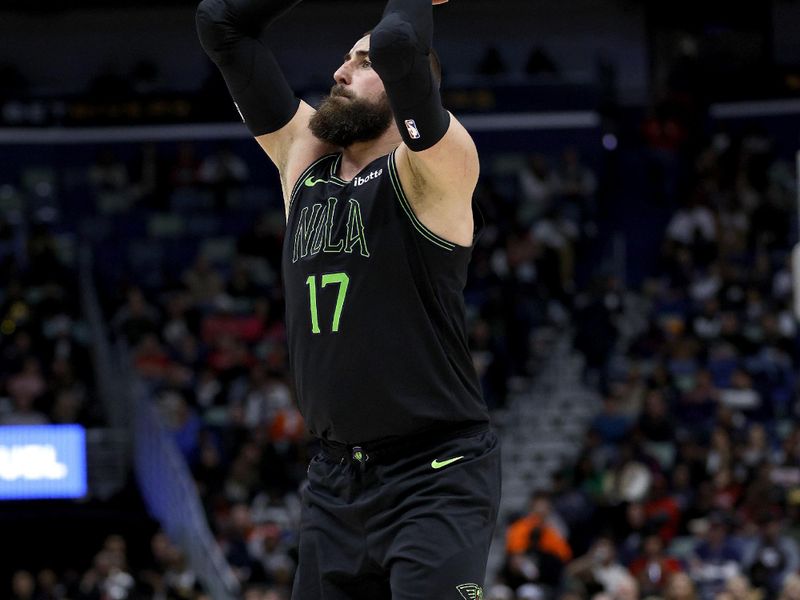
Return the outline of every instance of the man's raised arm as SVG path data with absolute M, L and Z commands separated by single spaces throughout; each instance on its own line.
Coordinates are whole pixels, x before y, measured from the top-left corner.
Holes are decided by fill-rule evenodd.
M 196 14 L 197 29 L 202 47 L 221 72 L 243 120 L 262 147 L 279 169 L 285 194 L 301 171 L 313 160 L 327 151 L 327 147 L 315 140 L 308 130 L 308 121 L 315 110 L 296 98 L 272 53 L 262 42 L 260 38 L 265 29 L 280 16 L 298 4 L 301 0 L 204 0 L 199 4 Z
M 462 125 L 443 108 L 437 79 L 431 70 L 430 55 L 432 48 L 433 26 L 432 4 L 442 4 L 442 0 L 388 0 L 382 19 L 372 33 L 370 43 L 370 57 L 373 67 L 383 81 L 403 142 L 397 153 L 398 170 L 402 183 L 408 192 L 421 220 L 436 232 L 450 237 L 451 241 L 468 245 L 472 238 L 472 214 L 469 208 L 479 172 L 477 151 L 471 138 Z M 435 206 L 423 205 L 436 197 Z

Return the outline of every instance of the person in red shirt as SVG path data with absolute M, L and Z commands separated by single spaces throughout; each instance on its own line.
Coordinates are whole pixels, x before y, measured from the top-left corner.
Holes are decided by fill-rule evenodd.
M 654 477 L 649 497 L 644 506 L 645 515 L 648 521 L 659 524 L 658 535 L 666 542 L 670 541 L 677 534 L 680 523 L 680 508 L 676 499 L 669 494 L 667 481 L 665 477 L 659 474 Z
M 664 542 L 657 534 L 651 534 L 644 540 L 641 555 L 632 561 L 629 567 L 630 572 L 637 579 L 643 597 L 650 595 L 662 595 L 669 579 L 672 574 L 682 572 L 683 568 L 680 562 L 673 557 L 667 555 L 664 551 Z

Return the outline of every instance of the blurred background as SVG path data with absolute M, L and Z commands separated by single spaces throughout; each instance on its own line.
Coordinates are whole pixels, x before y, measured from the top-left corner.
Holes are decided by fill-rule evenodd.
M 484 595 L 494 600 L 800 599 L 800 360 L 790 258 L 798 233 L 797 153 L 800 139 L 800 0 L 705 2 L 611 0 L 456 0 L 436 9 L 436 45 L 444 64 L 443 102 L 474 134 L 483 170 L 475 200 L 487 221 L 474 251 L 466 294 L 472 355 L 504 450 L 504 494 Z M 277 173 L 239 121 L 222 80 L 196 41 L 193 1 L 4 0 L 0 12 L 0 529 L 6 550 L 0 566 L 0 597 L 17 600 L 206 599 L 288 600 L 295 566 L 299 496 L 308 459 L 317 451 L 294 404 L 286 357 L 280 266 L 284 219 Z M 382 14 L 381 0 L 337 1 L 307 0 L 269 32 L 270 43 L 298 94 L 314 104 L 328 91 L 342 55 Z

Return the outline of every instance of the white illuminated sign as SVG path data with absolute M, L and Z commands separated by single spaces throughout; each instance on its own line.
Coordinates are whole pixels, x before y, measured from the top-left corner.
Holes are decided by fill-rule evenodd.
M 48 425 L 44 426 L 0 426 L 0 499 L 78 498 L 84 496 L 87 490 L 85 430 L 79 425 Z

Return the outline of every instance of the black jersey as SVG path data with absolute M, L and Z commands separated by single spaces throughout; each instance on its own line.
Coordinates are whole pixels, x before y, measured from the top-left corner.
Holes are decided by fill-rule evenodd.
M 489 420 L 468 348 L 463 294 L 471 248 L 455 245 L 434 234 L 417 219 L 400 185 L 393 153 L 370 162 L 350 183 L 337 177 L 341 154 L 324 156 L 305 170 L 292 190 L 282 260 L 286 300 L 289 355 L 300 410 L 312 434 L 331 441 L 352 444 Z

